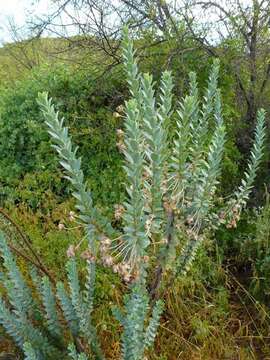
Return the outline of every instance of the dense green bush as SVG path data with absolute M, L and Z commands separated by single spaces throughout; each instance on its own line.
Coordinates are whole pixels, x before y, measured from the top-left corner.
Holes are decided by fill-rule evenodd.
M 225 264 L 226 260 L 232 268 L 232 270 L 256 299 L 267 303 L 270 298 L 270 215 L 269 195 L 266 193 L 266 202 L 264 206 L 258 209 L 251 209 L 247 211 L 240 222 L 236 231 L 231 231 L 222 229 L 216 234 L 219 241 L 219 253 Z
M 25 78 L 13 85 L 0 90 L 0 165 L 1 201 L 8 200 L 12 202 L 25 202 L 31 209 L 38 209 L 41 205 L 46 191 L 51 190 L 59 199 L 67 196 L 66 183 L 60 180 L 60 176 L 55 156 L 48 143 L 48 136 L 41 119 L 36 100 L 38 92 L 45 88 L 49 91 L 50 95 L 57 99 L 61 109 L 61 115 L 65 116 L 76 144 L 80 146 L 80 152 L 83 157 L 89 156 L 89 161 L 84 163 L 84 169 L 86 176 L 95 179 L 99 178 L 99 182 L 94 181 L 90 182 L 94 198 L 98 198 L 101 205 L 109 205 L 106 199 L 110 193 L 113 204 L 119 202 L 119 192 L 122 173 L 119 163 L 119 153 L 115 145 L 116 141 L 116 129 L 121 127 L 121 117 L 114 117 L 113 112 L 121 100 L 120 92 L 122 87 L 120 77 L 111 75 L 109 82 L 104 79 L 97 88 L 95 78 L 84 71 L 78 71 L 70 66 L 60 64 L 53 67 L 43 66 L 34 70 Z

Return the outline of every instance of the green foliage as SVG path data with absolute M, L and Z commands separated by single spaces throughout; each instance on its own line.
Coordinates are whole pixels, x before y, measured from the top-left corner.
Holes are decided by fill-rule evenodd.
M 123 359 L 132 360 L 142 359 L 144 352 L 144 322 L 146 315 L 148 304 L 147 294 L 143 294 L 143 290 L 137 287 L 132 288 L 132 292 L 125 305 L 126 315 L 124 319 L 123 325 L 124 329 L 122 340 L 122 351 Z
M 236 234 L 232 235 L 232 234 L 221 233 L 220 235 L 221 240 L 220 247 L 223 252 L 223 257 L 229 257 L 233 259 L 239 271 L 244 273 L 246 285 L 253 296 L 260 301 L 267 303 L 269 299 L 270 291 L 270 251 L 269 247 L 270 231 L 269 215 L 270 215 L 269 195 L 266 192 L 266 202 L 264 207 L 257 210 L 251 210 L 245 214 L 245 215 Z
M 160 318 L 164 308 L 164 304 L 161 300 L 157 301 L 153 308 L 152 316 L 147 327 L 145 332 L 144 345 L 146 349 L 151 347 L 152 346 L 153 346 L 160 320 Z
M 258 111 L 257 118 L 257 122 L 255 130 L 255 137 L 252 149 L 251 150 L 250 159 L 248 163 L 248 169 L 244 174 L 244 178 L 243 178 L 239 187 L 235 192 L 226 210 L 230 219 L 230 225 L 235 227 L 235 222 L 239 219 L 241 211 L 246 205 L 249 198 L 258 169 L 262 159 L 263 151 L 265 136 L 265 111 L 262 109 Z
M 71 300 L 66 291 L 63 283 L 59 282 L 58 284 L 57 282 L 57 296 L 61 304 L 61 306 L 63 310 L 64 315 L 69 325 L 71 332 L 73 336 L 77 336 L 79 331 L 79 324 L 77 316 Z
M 81 159 L 78 155 L 78 147 L 73 147 L 67 127 L 46 93 L 39 94 L 38 103 L 44 116 L 53 145 L 58 154 L 66 178 L 70 184 L 78 213 L 74 217 L 84 231 L 84 236 L 78 245 L 70 245 L 67 254 L 69 258 L 66 267 L 68 292 L 63 282 L 57 283 L 56 290 L 46 277 L 42 279 L 42 286 L 37 288 L 42 304 L 35 301 L 33 295 L 20 272 L 4 238 L 1 237 L 1 253 L 4 260 L 5 273 L 2 278 L 7 296 L 6 301 L 1 300 L 0 322 L 28 356 L 36 356 L 42 360 L 59 356 L 59 352 L 74 359 L 85 359 L 89 356 L 101 360 L 105 358 L 101 347 L 93 312 L 96 269 L 97 264 L 108 267 L 120 275 L 128 287 L 123 310 L 116 308 L 115 313 L 123 328 L 122 339 L 122 359 L 127 360 L 141 360 L 154 342 L 163 309 L 164 289 L 174 283 L 176 278 L 189 270 L 203 242 L 213 230 L 223 223 L 231 224 L 237 221 L 250 193 L 262 155 L 265 132 L 264 112 L 259 110 L 254 143 L 247 173 L 239 188 L 221 212 L 217 202 L 216 192 L 220 183 L 221 167 L 225 143 L 225 129 L 221 108 L 221 96 L 217 84 L 219 68 L 218 61 L 213 64 L 203 99 L 199 100 L 196 76 L 190 73 L 190 93 L 180 103 L 180 110 L 175 112 L 172 108 L 172 95 L 173 83 L 171 73 L 165 72 L 162 76 L 160 95 L 156 95 L 152 75 L 139 73 L 132 44 L 125 28 L 123 44 L 123 53 L 131 97 L 125 104 L 125 116 L 124 131 L 118 131 L 119 137 L 118 147 L 124 154 L 124 169 L 126 176 L 126 191 L 123 205 L 119 204 L 115 216 L 119 223 L 117 231 L 97 204 L 86 183 Z M 208 337 L 210 327 L 206 321 L 195 323 L 197 340 L 202 341 Z M 87 262 L 86 281 L 82 283 L 79 276 L 77 255 L 78 251 Z M 173 143 L 169 142 L 169 122 L 176 118 L 176 130 L 172 135 Z M 61 315 L 66 319 L 68 336 L 63 337 L 60 323 Z M 33 314 L 36 308 L 40 309 L 40 323 L 34 321 Z M 56 308 L 55 292 L 62 310 Z M 84 239 L 87 243 L 87 249 L 80 250 Z
M 38 357 L 37 357 L 35 352 L 31 344 L 29 343 L 25 343 L 23 347 L 24 352 L 25 356 L 25 360 L 38 360 Z
M 91 193 L 88 191 L 84 182 L 84 176 L 81 167 L 81 159 L 77 157 L 77 152 L 78 148 L 72 149 L 71 139 L 69 137 L 67 128 L 62 126 L 64 119 L 58 120 L 58 114 L 55 110 L 49 99 L 47 94 L 43 95 L 39 94 L 38 102 L 46 119 L 46 123 L 49 128 L 49 133 L 55 142 L 54 147 L 58 153 L 60 158 L 60 163 L 66 171 L 66 175 L 65 178 L 70 181 L 74 190 L 73 195 L 77 200 L 76 208 L 81 212 L 80 218 L 83 222 L 92 224 L 93 229 L 99 229 L 103 226 L 107 226 L 107 231 L 110 231 L 109 225 L 107 225 L 107 221 L 101 217 L 101 215 L 97 213 L 97 209 L 93 207 Z
M 1 250 L 3 257 L 4 262 L 3 264 L 7 271 L 8 278 L 7 282 L 9 293 L 10 301 L 14 309 L 15 314 L 20 315 L 26 316 L 31 309 L 32 305 L 32 299 L 28 288 L 22 276 L 20 271 L 15 262 L 11 254 L 12 253 L 1 235 L 0 240 L 0 244 Z
M 33 70 L 24 78 L 16 82 L 16 86 L 12 85 L 0 88 L 0 145 L 1 157 L 0 162 L 1 202 L 8 200 L 13 203 L 24 202 L 35 210 L 40 209 L 46 201 L 46 194 L 49 190 L 59 203 L 70 194 L 65 182 L 61 181 L 56 158 L 48 143 L 48 135 L 41 120 L 39 109 L 36 100 L 38 93 L 45 88 L 61 104 L 61 114 L 65 116 L 71 129 L 74 140 L 80 147 L 80 152 L 83 157 L 91 153 L 91 161 L 84 163 L 84 171 L 87 178 L 91 177 L 90 185 L 93 190 L 94 199 L 98 198 L 101 205 L 109 207 L 118 202 L 121 185 L 118 179 L 123 175 L 119 161 L 119 154 L 115 146 L 116 138 L 116 129 L 121 126 L 121 119 L 112 116 L 115 106 L 119 104 L 118 98 L 115 94 L 115 88 L 121 89 L 121 82 L 116 75 L 112 75 L 109 81 L 102 82 L 103 86 L 99 86 L 99 91 L 95 87 L 95 78 L 82 71 L 77 70 L 71 66 L 58 64 L 54 66 L 44 65 Z M 103 174 L 102 179 L 97 183 L 94 179 L 99 178 L 100 170 Z M 112 200 L 109 205 L 107 199 L 109 193 Z
M 25 342 L 29 342 L 41 357 L 48 356 L 49 359 L 56 354 L 55 350 L 49 343 L 48 339 L 41 332 L 38 328 L 34 327 L 30 319 L 33 315 L 34 309 L 35 308 L 34 301 L 29 288 L 22 276 L 12 255 L 2 234 L 0 234 L 1 255 L 4 261 L 3 265 L 6 271 L 6 275 L 7 277 L 4 283 L 9 303 L 13 310 L 10 310 L 8 305 L 5 302 L 1 296 L 0 300 L 1 312 L 1 316 L 0 320 L 2 325 L 19 346 L 22 347 Z
M 66 352 L 64 345 L 65 341 L 60 324 L 60 315 L 59 310 L 57 310 L 55 297 L 52 286 L 47 277 L 41 278 L 42 286 L 36 289 L 42 301 L 42 306 L 36 303 L 30 289 L 23 279 L 11 253 L 8 249 L 6 242 L 1 233 L 1 254 L 4 260 L 4 266 L 6 269 L 8 278 L 4 282 L 9 304 L 1 298 L 0 303 L 1 311 L 0 322 L 8 333 L 22 349 L 22 346 L 27 356 L 33 356 L 34 350 L 38 359 L 52 359 L 59 355 L 59 351 Z M 81 331 L 89 342 L 93 341 L 94 333 L 89 330 L 89 318 L 87 318 L 87 308 L 81 296 L 75 260 L 73 258 L 68 264 L 67 268 L 70 293 L 65 292 L 63 283 L 57 283 L 57 297 L 59 298 L 64 317 L 68 324 L 68 330 L 70 330 L 72 335 L 77 336 Z M 26 293 L 32 304 L 31 309 L 25 308 L 25 298 L 21 305 L 19 294 Z M 34 315 L 34 309 L 38 305 L 42 315 L 38 320 Z M 95 341 L 94 346 L 94 350 L 97 354 L 97 359 L 103 358 L 99 353 L 98 345 Z M 14 287 L 10 286 L 9 279 L 14 283 Z M 10 264 L 12 264 L 12 273 L 9 272 Z M 8 308 L 12 305 L 12 309 Z
M 153 307 L 152 313 L 147 327 L 145 327 L 145 320 L 147 316 L 147 312 L 149 311 L 149 299 L 147 294 L 143 288 L 135 285 L 132 289 L 130 295 L 126 297 L 125 306 L 125 314 L 121 313 L 116 307 L 114 310 L 114 314 L 118 321 L 120 322 L 124 329 L 122 336 L 122 353 L 123 359 L 137 360 L 142 358 L 145 351 L 153 345 L 156 335 L 164 305 L 161 300 L 157 301 Z
M 47 277 L 43 277 L 42 282 L 42 294 L 44 307 L 45 309 L 48 328 L 52 336 L 57 338 L 61 338 L 62 333 L 60 324 L 58 319 L 54 294 L 49 280 Z
M 70 357 L 74 360 L 87 360 L 87 356 L 83 353 L 78 354 L 74 345 L 75 344 L 70 344 L 68 348 Z

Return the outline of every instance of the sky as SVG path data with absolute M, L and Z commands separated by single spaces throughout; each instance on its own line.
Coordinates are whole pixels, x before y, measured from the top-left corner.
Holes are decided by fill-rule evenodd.
M 31 15 L 31 14 L 36 15 L 40 15 L 48 13 L 49 5 L 50 0 L 39 0 L 41 1 L 33 0 L 0 0 L 0 43 L 7 42 L 11 40 L 9 33 L 7 29 L 8 24 L 8 20 L 11 19 L 19 26 L 23 26 L 27 20 Z

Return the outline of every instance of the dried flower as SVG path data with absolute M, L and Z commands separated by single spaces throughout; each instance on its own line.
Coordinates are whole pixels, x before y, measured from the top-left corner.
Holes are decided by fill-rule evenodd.
M 187 224 L 190 225 L 194 224 L 194 217 L 191 215 L 189 215 L 186 220 Z
M 103 256 L 102 261 L 105 266 L 112 266 L 114 263 L 112 256 L 108 256 L 110 255 L 104 257 Z
M 146 263 L 148 263 L 150 259 L 149 256 L 145 255 L 144 257 L 143 255 L 143 261 Z
M 143 173 L 143 179 L 146 180 L 150 178 L 150 174 L 148 170 L 149 169 L 145 169 Z
M 63 223 L 59 223 L 58 226 L 59 231 L 60 230 L 64 230 L 65 229 L 65 225 Z
M 114 112 L 113 115 L 113 117 L 117 118 L 121 117 L 121 114 L 117 113 L 119 112 Z
M 226 216 L 226 215 L 225 211 L 221 211 L 219 214 L 219 219 L 224 220 Z
M 131 280 L 132 279 L 130 274 L 126 274 L 123 278 L 123 280 L 127 283 L 129 283 Z
M 236 219 L 233 219 L 231 223 L 233 228 L 236 228 L 237 226 L 237 224 Z
M 129 273 L 131 269 L 131 267 L 129 263 L 123 262 L 124 263 L 120 263 L 118 267 L 118 272 L 122 274 L 123 276 Z
M 104 246 L 109 247 L 111 245 L 111 241 L 108 237 L 104 236 L 103 236 L 101 240 L 101 244 Z
M 167 192 L 168 188 L 167 180 L 164 180 L 161 185 L 161 190 L 162 194 L 165 194 Z
M 139 279 L 140 275 L 140 273 L 138 269 L 134 271 L 133 274 L 132 279 L 135 280 Z
M 123 113 L 124 111 L 124 107 L 121 103 L 118 107 L 117 105 L 116 111 L 119 113 Z
M 119 265 L 118 264 L 114 264 L 112 268 L 112 269 L 114 273 L 118 273 L 119 271 Z
M 69 214 L 69 219 L 71 222 L 75 220 L 75 212 L 74 211 L 70 211 Z
M 108 255 L 108 250 L 109 250 L 108 246 L 101 244 L 100 248 L 99 249 L 101 254 L 105 256 L 107 253 Z
M 121 204 L 116 204 L 115 206 L 114 204 L 115 213 L 114 211 L 114 216 L 116 220 L 120 220 L 122 217 L 125 210 L 124 206 L 120 205 Z
M 227 225 L 226 227 L 229 228 L 236 228 L 237 226 L 236 220 L 233 218 Z
M 75 257 L 75 250 L 76 250 L 74 245 L 70 245 L 67 251 L 67 257 L 71 258 L 74 257 Z
M 126 145 L 121 141 L 122 142 L 117 142 L 116 147 L 117 145 L 117 147 L 120 152 L 124 152 L 126 149 Z
M 161 241 L 161 243 L 166 244 L 168 243 L 168 239 L 165 237 L 163 237 Z
M 151 234 L 151 229 L 153 222 L 153 216 L 151 216 L 146 220 L 145 225 L 145 229 L 148 236 L 152 235 Z
M 119 138 L 123 138 L 124 134 L 124 131 L 122 129 L 118 129 L 117 128 L 116 133 Z
M 85 251 L 80 254 L 82 255 L 80 255 L 82 259 L 88 260 L 92 262 L 94 262 L 96 259 L 94 255 L 93 255 L 89 249 L 85 250 Z

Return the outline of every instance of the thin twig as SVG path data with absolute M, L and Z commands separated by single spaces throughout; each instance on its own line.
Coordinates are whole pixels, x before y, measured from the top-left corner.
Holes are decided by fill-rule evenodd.
M 15 221 L 1 208 L 0 209 L 0 214 L 4 216 L 9 223 L 14 227 L 18 234 L 21 238 L 23 242 L 31 253 L 35 259 L 35 261 L 29 257 L 30 256 L 24 254 L 19 250 L 13 246 L 14 245 L 9 244 L 10 248 L 26 260 L 29 261 L 37 267 L 44 273 L 46 274 L 53 283 L 55 283 L 55 281 L 49 271 L 43 263 L 42 261 L 33 248 L 31 243 L 29 239 L 25 235 L 21 229 Z

